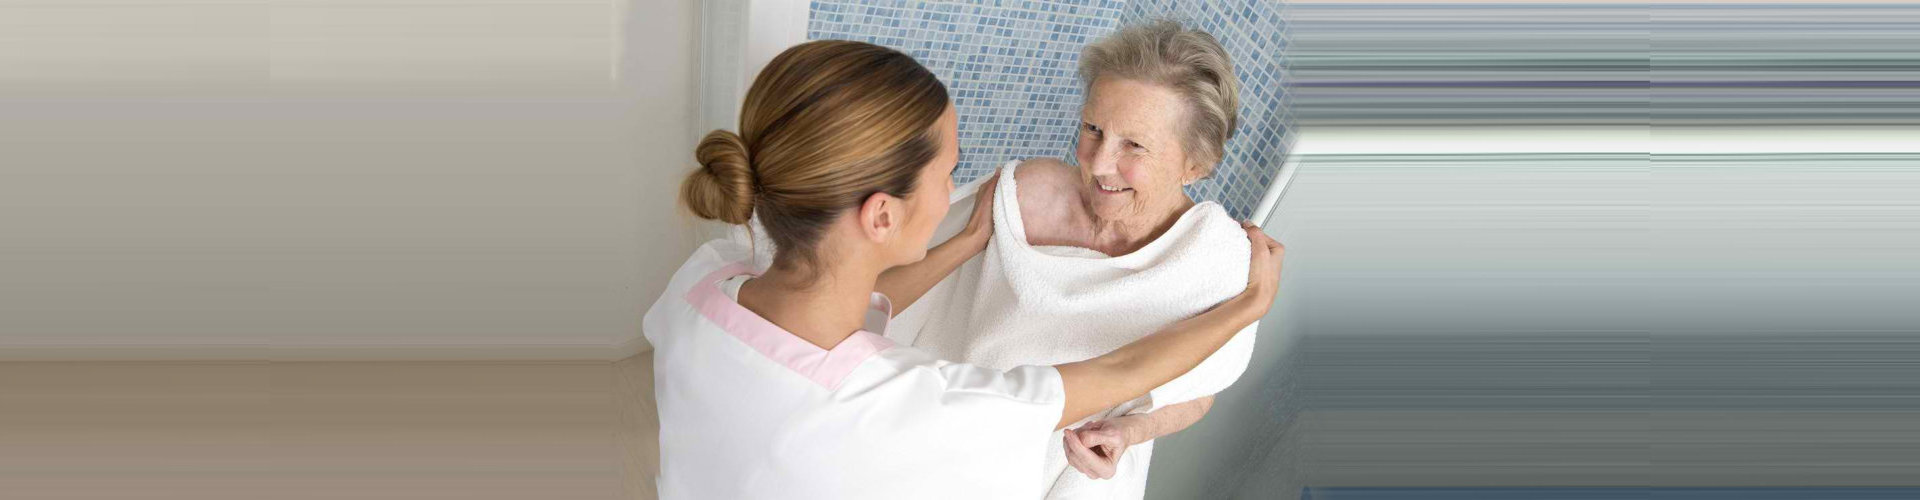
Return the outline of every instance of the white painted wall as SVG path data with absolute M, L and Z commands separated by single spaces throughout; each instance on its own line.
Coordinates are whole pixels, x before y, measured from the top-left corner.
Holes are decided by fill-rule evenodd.
M 85 1 L 0 5 L 0 30 L 27 41 L 0 46 L 0 358 L 609 358 L 639 350 L 639 318 L 694 243 L 693 227 L 674 207 L 679 180 L 693 162 L 698 0 L 544 1 L 385 3 L 315 0 L 242 5 L 168 1 L 134 3 Z
M 706 239 L 701 227 L 678 203 L 679 183 L 694 165 L 692 150 L 706 130 L 697 125 L 702 84 L 700 80 L 701 0 L 639 1 L 632 9 L 645 11 L 622 16 L 626 23 L 623 62 L 632 70 L 623 72 L 621 82 L 637 86 L 640 105 L 636 107 L 639 129 L 632 135 L 634 151 L 640 167 L 635 190 L 639 232 L 638 251 L 634 258 L 639 265 L 634 327 L 615 339 L 619 356 L 647 348 L 637 323 L 693 248 Z
M 715 129 L 738 131 L 740 107 L 755 78 L 770 60 L 786 49 L 807 40 L 807 24 L 810 14 L 810 2 L 803 0 L 704 0 L 700 6 L 698 102 L 694 125 L 695 141 Z M 695 228 L 696 241 L 727 237 L 730 227 L 722 223 L 689 219 Z

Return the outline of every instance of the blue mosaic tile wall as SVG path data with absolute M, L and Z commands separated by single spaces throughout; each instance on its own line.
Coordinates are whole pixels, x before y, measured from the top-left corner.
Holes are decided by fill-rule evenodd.
M 1123 3 L 1115 0 L 1032 1 L 1020 0 L 921 1 L 915 0 L 819 0 L 812 2 L 808 39 L 840 39 L 862 41 L 895 48 L 916 57 L 946 83 L 958 109 L 962 157 L 954 175 L 957 182 L 971 181 L 1010 160 L 1045 156 L 1071 160 L 1082 98 L 1081 85 L 1076 75 L 1081 47 L 1115 30 Z
M 1196 200 L 1211 200 L 1221 203 L 1236 218 L 1250 217 L 1269 184 L 1275 179 L 1291 143 L 1293 124 L 1285 82 L 1284 52 L 1288 45 L 1286 24 L 1280 0 L 1129 0 L 1119 19 L 1122 25 L 1160 18 L 1172 19 L 1212 34 L 1226 50 L 1233 62 L 1240 85 L 1238 123 L 1234 137 L 1227 144 L 1224 157 L 1211 177 L 1188 187 L 1188 193 Z
M 957 182 L 970 181 L 1012 159 L 1051 157 L 1072 161 L 1083 88 L 1076 75 L 1080 48 L 1125 24 L 1164 16 L 1214 34 L 1229 52 L 1242 85 L 1239 128 L 1214 176 L 1188 188 L 1194 199 L 1220 202 L 1237 218 L 1248 217 L 1276 175 L 1291 138 L 1281 55 L 1287 44 L 1279 0 L 975 0 L 938 2 L 914 0 L 817 0 L 812 2 L 808 38 L 857 40 L 896 48 L 915 56 L 946 83 L 958 107 L 962 159 L 954 175 Z

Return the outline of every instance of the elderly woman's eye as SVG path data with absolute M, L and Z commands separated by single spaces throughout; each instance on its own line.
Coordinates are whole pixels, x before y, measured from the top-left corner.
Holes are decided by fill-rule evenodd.
M 1129 140 L 1124 143 L 1131 150 L 1142 152 L 1146 149 L 1143 146 L 1136 142 Z
M 1102 132 L 1098 127 L 1089 123 L 1083 123 L 1083 129 L 1089 133 L 1094 135 L 1098 135 Z

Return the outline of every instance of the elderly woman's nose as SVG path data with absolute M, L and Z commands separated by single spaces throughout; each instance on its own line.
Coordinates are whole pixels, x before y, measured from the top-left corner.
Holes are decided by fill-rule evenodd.
M 1096 150 L 1090 159 L 1089 172 L 1094 175 L 1112 175 L 1117 174 L 1118 155 L 1109 148 L 1102 147 Z

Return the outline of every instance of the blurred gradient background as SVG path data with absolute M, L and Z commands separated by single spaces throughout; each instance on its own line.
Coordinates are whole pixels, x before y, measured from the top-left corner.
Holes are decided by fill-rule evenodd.
M 1492 498 L 1569 498 L 1601 491 L 1674 499 L 1672 488 L 1920 487 L 1920 111 L 1920 2 L 1154 1 L 437 0 L 109 1 L 0 0 L 0 498 L 652 498 L 651 357 L 638 321 L 687 252 L 718 229 L 690 221 L 673 199 L 699 133 L 732 125 L 741 93 L 763 60 L 802 39 L 826 3 L 903 44 L 961 33 L 954 54 L 1026 40 L 1027 13 L 1087 18 L 1083 39 L 1146 14 L 1204 19 L 1246 41 L 1282 29 L 1280 44 L 1233 47 L 1278 79 L 1267 143 L 1245 145 L 1236 186 L 1201 193 L 1251 203 L 1247 194 L 1286 188 L 1265 227 L 1290 247 L 1281 300 L 1263 324 L 1257 361 L 1200 424 L 1158 442 L 1150 498 Z M 1013 128 L 967 138 L 968 154 L 1045 154 L 1057 133 Z M 1908 490 L 1775 490 L 1799 498 L 1915 498 Z M 884 25 L 943 8 L 970 16 L 948 28 Z M 980 87 L 988 102 L 1026 102 L 1028 87 Z M 967 77 L 997 85 L 1033 74 L 991 70 Z M 1231 24 L 1241 14 L 1264 19 L 1259 30 Z

